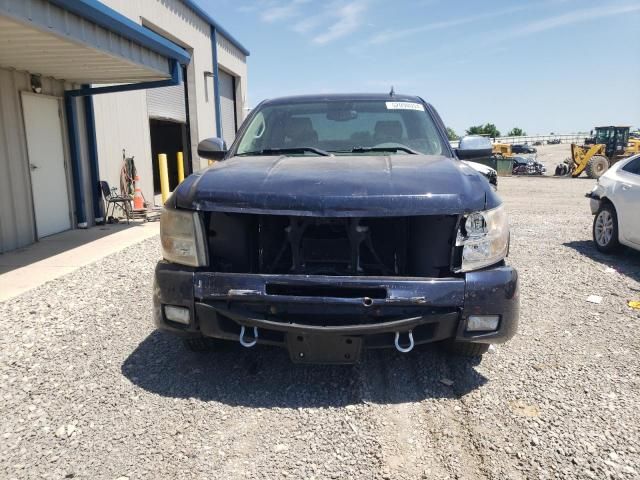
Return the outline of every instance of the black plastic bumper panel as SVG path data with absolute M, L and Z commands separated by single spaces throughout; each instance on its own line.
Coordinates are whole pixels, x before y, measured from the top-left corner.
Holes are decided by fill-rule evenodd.
M 359 348 L 394 347 L 395 332 L 412 332 L 416 344 L 454 338 L 461 341 L 500 343 L 512 337 L 517 327 L 518 306 L 517 272 L 509 267 L 499 267 L 466 274 L 464 278 L 425 279 L 421 278 L 313 276 L 303 275 L 267 275 L 201 272 L 160 261 L 157 268 L 154 294 L 155 322 L 158 327 L 181 335 L 202 335 L 238 341 L 243 325 L 249 333 L 257 326 L 260 343 L 288 346 L 297 345 L 296 354 L 303 353 L 306 358 L 323 357 L 315 347 L 296 344 L 298 336 L 325 344 L 344 341 L 338 349 L 341 355 L 357 355 Z M 500 315 L 500 325 L 497 331 L 471 334 L 465 331 L 467 316 L 472 315 Z M 186 306 L 190 309 L 192 322 L 187 327 L 165 321 L 161 306 L 166 304 Z

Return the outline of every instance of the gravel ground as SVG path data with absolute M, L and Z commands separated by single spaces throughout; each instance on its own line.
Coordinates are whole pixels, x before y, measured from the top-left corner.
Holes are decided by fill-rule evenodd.
M 597 253 L 590 242 L 591 217 L 584 194 L 593 185 L 589 180 L 542 178 L 500 178 L 500 190 L 509 209 L 512 226 L 511 262 L 521 273 L 522 309 L 519 336 L 478 362 L 446 356 L 436 348 L 425 348 L 405 356 L 393 351 L 369 352 L 356 367 L 292 366 L 285 352 L 274 348 L 243 349 L 233 346 L 227 351 L 202 355 L 186 352 L 177 339 L 152 331 L 150 302 L 152 270 L 159 255 L 158 239 L 151 239 L 0 305 L 0 478 L 156 479 L 161 478 L 308 478 L 409 479 L 640 478 L 640 404 L 638 312 L 630 309 L 626 301 L 640 298 L 640 254 L 630 251 L 608 258 Z M 585 301 L 590 294 L 602 296 L 601 305 Z

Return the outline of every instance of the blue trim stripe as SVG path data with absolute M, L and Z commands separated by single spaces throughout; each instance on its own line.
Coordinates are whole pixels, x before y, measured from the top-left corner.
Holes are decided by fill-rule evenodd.
M 65 96 L 75 97 L 100 94 L 121 92 L 146 89 L 178 85 L 182 83 L 182 71 L 179 63 L 174 60 L 171 67 L 171 78 L 164 80 L 137 83 L 121 84 L 103 87 L 89 88 L 85 86 L 76 90 L 69 90 L 65 91 Z
M 85 192 L 83 186 L 83 174 L 79 147 L 77 110 L 76 99 L 65 94 L 65 105 L 70 154 L 72 166 L 72 172 L 76 220 L 77 226 L 86 225 L 87 221 L 85 206 Z
M 195 12 L 198 16 L 204 20 L 209 23 L 209 25 L 228 40 L 246 56 L 249 56 L 250 54 L 249 50 L 248 50 L 215 20 L 193 0 L 181 0 L 184 4 Z
M 94 220 L 104 218 L 102 196 L 101 189 L 99 183 L 100 179 L 96 133 L 94 105 L 92 96 L 85 96 L 84 100 L 85 126 L 88 144 L 90 171 L 90 175 L 92 187 L 93 200 Z M 90 88 L 90 85 L 82 85 L 86 88 Z
M 188 52 L 168 40 L 113 10 L 96 0 L 48 0 L 53 4 L 101 26 L 141 45 L 155 52 L 186 65 L 190 62 L 190 56 Z

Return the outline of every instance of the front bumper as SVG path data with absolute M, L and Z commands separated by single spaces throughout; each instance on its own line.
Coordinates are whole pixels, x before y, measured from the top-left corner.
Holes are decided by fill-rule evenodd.
M 592 215 L 596 215 L 600 207 L 601 201 L 600 196 L 594 191 L 588 193 L 584 196 L 590 199 L 590 209 L 592 213 Z
M 350 277 L 295 275 L 270 275 L 203 272 L 162 261 L 157 264 L 154 288 L 154 321 L 158 328 L 183 336 L 205 336 L 238 341 L 242 327 L 249 332 L 247 340 L 253 340 L 253 326 L 258 329 L 258 342 L 290 347 L 291 338 L 332 338 L 343 337 L 356 340 L 364 348 L 394 347 L 396 333 L 405 334 L 411 331 L 416 345 L 448 339 L 482 343 L 503 343 L 516 333 L 519 310 L 518 278 L 516 269 L 504 266 L 468 273 L 461 277 L 435 279 L 392 277 Z M 500 315 L 498 330 L 483 332 L 466 332 L 466 323 L 469 315 Z M 189 308 L 190 318 L 188 326 L 168 321 L 164 312 L 165 304 Z

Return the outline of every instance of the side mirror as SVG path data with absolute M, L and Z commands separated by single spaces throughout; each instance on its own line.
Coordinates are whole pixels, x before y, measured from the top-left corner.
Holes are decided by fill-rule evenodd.
M 227 148 L 226 144 L 224 140 L 216 137 L 212 137 L 201 141 L 198 145 L 198 155 L 204 158 L 214 160 L 222 160 L 227 152 Z
M 456 151 L 458 158 L 465 160 L 468 159 L 487 157 L 491 156 L 493 147 L 489 138 L 481 136 L 470 135 L 472 136 L 466 136 L 462 138 Z

